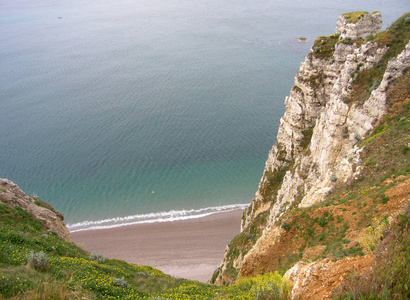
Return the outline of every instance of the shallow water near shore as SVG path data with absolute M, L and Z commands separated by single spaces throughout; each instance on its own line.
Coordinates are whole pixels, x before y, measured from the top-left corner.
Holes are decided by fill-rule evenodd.
M 77 230 L 99 226 L 112 226 L 129 222 L 148 222 L 195 217 L 231 209 L 232 205 L 249 203 L 257 189 L 268 151 L 274 143 L 279 120 L 284 111 L 284 100 L 293 83 L 293 78 L 316 37 L 333 33 L 337 18 L 341 13 L 356 10 L 381 10 L 385 27 L 410 9 L 409 0 L 377 1 L 222 1 L 209 0 L 197 2 L 180 0 L 58 1 L 18 1 L 4 0 L 0 4 L 0 176 L 12 180 L 27 193 L 37 195 L 63 213 L 70 229 Z M 298 36 L 307 36 L 307 43 L 297 41 Z

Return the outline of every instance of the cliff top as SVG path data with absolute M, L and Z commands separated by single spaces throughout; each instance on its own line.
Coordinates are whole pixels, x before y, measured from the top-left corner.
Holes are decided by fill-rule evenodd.
M 354 12 L 344 13 L 341 15 L 345 18 L 347 23 L 357 23 L 365 14 L 369 14 L 368 12 L 364 11 L 356 11 Z
M 382 25 L 382 17 L 380 12 L 376 12 L 370 13 L 362 11 L 357 11 L 343 14 L 338 18 L 336 28 L 336 33 L 338 33 L 342 39 L 349 38 L 357 39 L 358 38 L 366 38 L 370 35 L 380 32 Z

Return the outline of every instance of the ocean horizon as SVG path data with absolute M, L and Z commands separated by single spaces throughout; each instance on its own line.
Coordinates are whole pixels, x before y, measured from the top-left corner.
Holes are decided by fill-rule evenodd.
M 317 37 L 333 34 L 339 14 L 355 10 L 382 11 L 383 29 L 410 9 L 409 0 L 317 1 L 306 2 L 301 0 L 236 1 L 136 0 L 100 1 L 2 0 L 0 6 L 0 177 L 12 180 L 26 193 L 37 196 L 61 212 L 70 231 L 107 228 L 133 224 L 184 220 L 237 209 L 245 209 L 257 190 L 268 153 L 275 141 L 280 119 L 284 112 L 284 101 L 292 86 L 299 67 Z M 297 41 L 300 36 L 307 37 L 307 42 Z

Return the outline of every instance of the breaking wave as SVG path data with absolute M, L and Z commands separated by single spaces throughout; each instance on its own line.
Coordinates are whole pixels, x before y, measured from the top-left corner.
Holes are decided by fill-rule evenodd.
M 187 210 L 173 210 L 165 212 L 153 213 L 111 218 L 94 221 L 85 221 L 66 225 L 71 232 L 76 232 L 86 230 L 90 230 L 105 229 L 138 224 L 179 221 L 199 218 L 222 212 L 227 212 L 246 208 L 249 204 L 231 204 L 233 205 L 228 205 Z

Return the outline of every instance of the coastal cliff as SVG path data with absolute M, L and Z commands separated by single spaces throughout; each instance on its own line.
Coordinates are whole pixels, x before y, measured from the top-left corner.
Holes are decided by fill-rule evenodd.
M 18 207 L 31 214 L 37 219 L 43 222 L 45 226 L 48 230 L 66 241 L 70 241 L 70 234 L 63 220 L 63 215 L 55 210 L 52 206 L 42 201 L 35 196 L 31 196 L 24 193 L 16 184 L 9 180 L 0 178 L 0 199 L 2 203 L 12 208 Z
M 0 299 L 268 299 L 409 299 L 410 265 L 409 245 L 410 241 L 410 71 L 410 12 L 404 15 L 381 33 L 381 13 L 354 12 L 340 15 L 334 35 L 318 37 L 300 68 L 289 96 L 285 101 L 286 111 L 281 120 L 276 142 L 269 153 L 261 181 L 254 198 L 243 215 L 240 234 L 229 243 L 220 267 L 215 271 L 212 281 L 215 285 L 171 277 L 151 267 L 134 265 L 117 259 L 109 259 L 96 252 L 90 253 L 72 243 L 62 215 L 37 197 L 25 194 L 16 184 L 6 179 L 0 180 Z
M 409 41 L 410 15 L 405 14 L 385 31 L 381 32 L 381 13 L 354 12 L 341 15 L 337 21 L 336 32 L 329 36 L 319 37 L 301 65 L 289 95 L 285 100 L 285 113 L 281 119 L 276 142 L 269 152 L 262 178 L 254 198 L 243 215 L 241 233 L 228 245 L 221 266 L 214 274 L 212 281 L 221 284 L 231 284 L 239 277 L 251 277 L 277 270 L 284 272 L 293 266 L 298 266 L 287 273 L 293 284 L 302 270 L 301 265 L 313 261 L 330 264 L 347 256 L 350 248 L 360 249 L 360 237 L 371 222 L 368 215 L 358 226 L 359 219 L 347 222 L 346 214 L 361 213 L 355 209 L 343 207 L 329 201 L 345 197 L 348 190 L 353 189 L 365 177 L 372 173 L 368 166 L 376 167 L 386 178 L 402 178 L 396 183 L 404 185 L 397 193 L 401 195 L 388 211 L 378 206 L 373 208 L 374 218 L 382 217 L 382 209 L 388 218 L 404 212 L 409 202 L 409 189 L 408 170 L 396 175 L 376 162 L 365 162 L 367 142 L 380 127 L 388 114 L 394 114 L 409 98 L 409 78 L 407 71 L 410 66 L 410 45 Z M 336 231 L 345 226 L 341 245 L 337 246 L 340 253 L 332 252 L 330 244 L 336 239 L 326 227 L 334 221 Z M 408 139 L 396 147 L 408 147 Z M 367 257 L 367 268 L 371 265 L 374 258 Z M 303 227 L 310 222 L 306 214 L 313 220 L 310 228 Z M 358 206 L 363 205 L 368 200 L 360 199 Z M 345 220 L 336 225 L 336 218 Z M 301 286 L 294 284 L 295 288 L 300 292 Z M 408 165 L 405 155 L 403 164 Z M 296 290 L 292 294 L 300 296 Z

